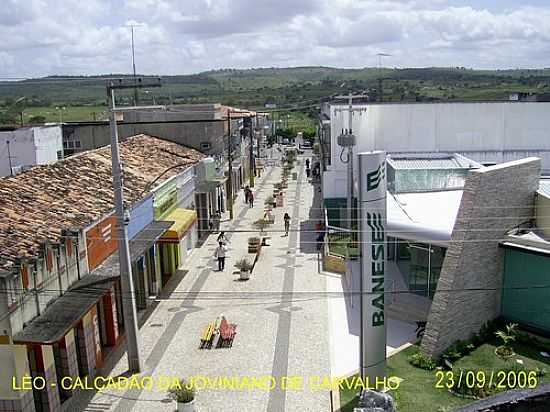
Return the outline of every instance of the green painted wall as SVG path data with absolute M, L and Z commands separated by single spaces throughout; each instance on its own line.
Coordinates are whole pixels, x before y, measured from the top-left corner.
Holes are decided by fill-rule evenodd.
M 539 329 L 550 334 L 550 289 L 539 287 L 545 285 L 550 285 L 550 257 L 507 248 L 505 254 L 505 262 L 502 297 L 502 316 L 512 321 Z

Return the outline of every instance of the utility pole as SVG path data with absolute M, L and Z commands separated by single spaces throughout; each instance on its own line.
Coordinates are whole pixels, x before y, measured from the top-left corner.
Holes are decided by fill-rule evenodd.
M 232 141 L 231 118 L 231 109 L 228 108 L 227 114 L 228 140 L 228 180 L 229 184 L 228 191 L 228 207 L 231 221 L 233 218 L 233 182 L 232 180 L 233 176 L 232 165 L 233 161 L 232 156 Z
M 254 163 L 253 140 L 253 133 L 252 118 L 249 114 L 249 116 L 243 118 L 243 126 L 247 129 L 250 136 L 249 159 L 249 185 L 252 189 L 254 186 Z
M 11 158 L 10 145 L 10 141 L 8 140 L 6 140 L 9 163 L 10 171 L 10 176 L 13 176 L 13 168 Z
M 348 111 L 348 129 L 339 136 L 338 137 L 338 144 L 343 147 L 348 149 L 348 153 L 346 162 L 347 164 L 347 210 L 347 224 L 349 229 L 352 230 L 353 212 L 352 214 L 353 206 L 353 147 L 356 143 L 356 138 L 353 134 L 352 122 L 353 116 L 353 112 L 357 111 L 358 112 L 366 111 L 366 108 L 361 108 L 353 109 L 353 99 L 358 99 L 367 97 L 369 96 L 361 94 L 359 95 L 353 95 L 351 90 L 347 96 L 336 96 L 337 99 L 348 99 L 348 109 L 335 109 L 336 112 Z
M 123 173 L 118 142 L 118 133 L 116 117 L 115 94 L 115 89 L 124 89 L 135 88 L 138 84 L 134 81 L 133 85 L 124 83 L 122 79 L 117 81 L 109 81 L 107 85 L 107 96 L 109 111 L 109 119 L 111 131 L 111 148 L 113 183 L 114 198 L 116 214 L 118 237 L 119 266 L 120 272 L 122 301 L 127 347 L 128 364 L 130 373 L 139 373 L 141 369 L 141 361 L 139 351 L 136 300 L 133 282 L 128 235 L 128 229 L 129 219 L 126 215 L 124 208 L 123 179 Z M 146 86 L 148 87 L 160 87 L 160 82 L 156 84 Z M 140 81 L 140 87 L 146 87 Z
M 263 128 L 261 129 L 258 128 L 258 117 L 256 113 L 255 117 L 255 121 L 257 134 L 256 133 L 257 146 L 257 150 L 256 157 L 259 158 L 260 156 L 260 137 L 262 134 Z

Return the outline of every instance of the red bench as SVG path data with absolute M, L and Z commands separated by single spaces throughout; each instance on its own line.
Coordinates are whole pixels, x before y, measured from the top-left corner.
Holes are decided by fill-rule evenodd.
M 220 332 L 220 339 L 218 343 L 218 347 L 232 347 L 233 340 L 236 335 L 236 331 L 237 325 L 228 323 L 225 317 L 222 317 L 219 330 Z

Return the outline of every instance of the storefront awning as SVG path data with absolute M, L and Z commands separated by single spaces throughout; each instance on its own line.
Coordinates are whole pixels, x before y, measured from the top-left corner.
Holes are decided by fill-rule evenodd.
M 14 343 L 31 343 L 52 344 L 58 341 L 66 335 L 70 329 L 74 328 L 78 322 L 99 300 L 111 287 L 114 281 L 118 277 L 107 277 L 90 274 L 84 277 L 76 283 L 60 297 L 55 300 L 43 313 L 32 321 L 20 332 L 13 337 Z
M 182 208 L 177 208 L 168 214 L 165 219 L 169 221 L 175 221 L 160 239 L 160 241 L 169 242 L 176 242 L 180 240 L 194 223 L 197 221 L 197 214 L 195 210 L 184 209 Z
M 195 187 L 195 192 L 198 193 L 203 193 L 210 192 L 214 191 L 218 187 L 222 185 L 226 182 L 227 178 L 228 177 L 224 177 L 222 178 L 211 180 L 203 180 L 205 181 L 196 182 Z
M 136 261 L 176 222 L 172 220 L 167 221 L 164 220 L 160 221 L 153 221 L 132 238 L 129 242 L 130 254 L 132 264 Z M 94 274 L 105 277 L 114 276 L 119 276 L 120 272 L 119 265 L 119 257 L 118 250 L 112 254 L 97 268 L 93 272 Z

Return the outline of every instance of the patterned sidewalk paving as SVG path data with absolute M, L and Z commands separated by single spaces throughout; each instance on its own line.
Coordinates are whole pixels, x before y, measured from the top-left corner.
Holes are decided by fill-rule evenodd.
M 310 384 L 330 374 L 328 330 L 328 307 L 325 293 L 326 279 L 319 274 L 313 229 L 319 210 L 311 209 L 315 188 L 305 179 L 304 164 L 302 160 L 297 166 L 299 176 L 297 181 L 289 180 L 284 207 L 274 209 L 275 223 L 266 230 L 270 246 L 264 247 L 250 280 L 245 282 L 239 281 L 233 264 L 247 253 L 247 238 L 256 235 L 253 223 L 263 215 L 264 201 L 272 192 L 273 184 L 280 180 L 281 169 L 275 166 L 256 182 L 254 209 L 244 205 L 242 193 L 237 197 L 234 221 L 223 221 L 222 227 L 229 235 L 229 254 L 224 272 L 218 272 L 213 256 L 217 235 L 212 235 L 189 259 L 188 272 L 175 287 L 156 307 L 140 329 L 140 346 L 144 367 L 140 376 L 151 376 L 154 383 L 165 377 L 217 377 L 238 378 L 242 384 L 244 378 L 275 378 L 276 389 L 203 389 L 196 394 L 199 412 L 230 411 L 304 411 L 321 412 L 330 410 L 330 395 L 328 390 Z M 153 389 L 118 391 L 105 391 L 83 401 L 71 403 L 71 410 L 102 411 L 175 411 L 176 404 L 167 400 L 167 392 L 154 385 Z M 231 323 L 237 323 L 237 335 L 231 348 L 204 350 L 198 348 L 202 329 L 222 312 Z M 108 375 L 117 376 L 125 373 L 127 366 L 126 356 L 122 355 Z M 283 214 L 291 214 L 291 231 L 288 237 L 284 236 Z M 281 389 L 282 377 L 293 377 L 294 388 Z

